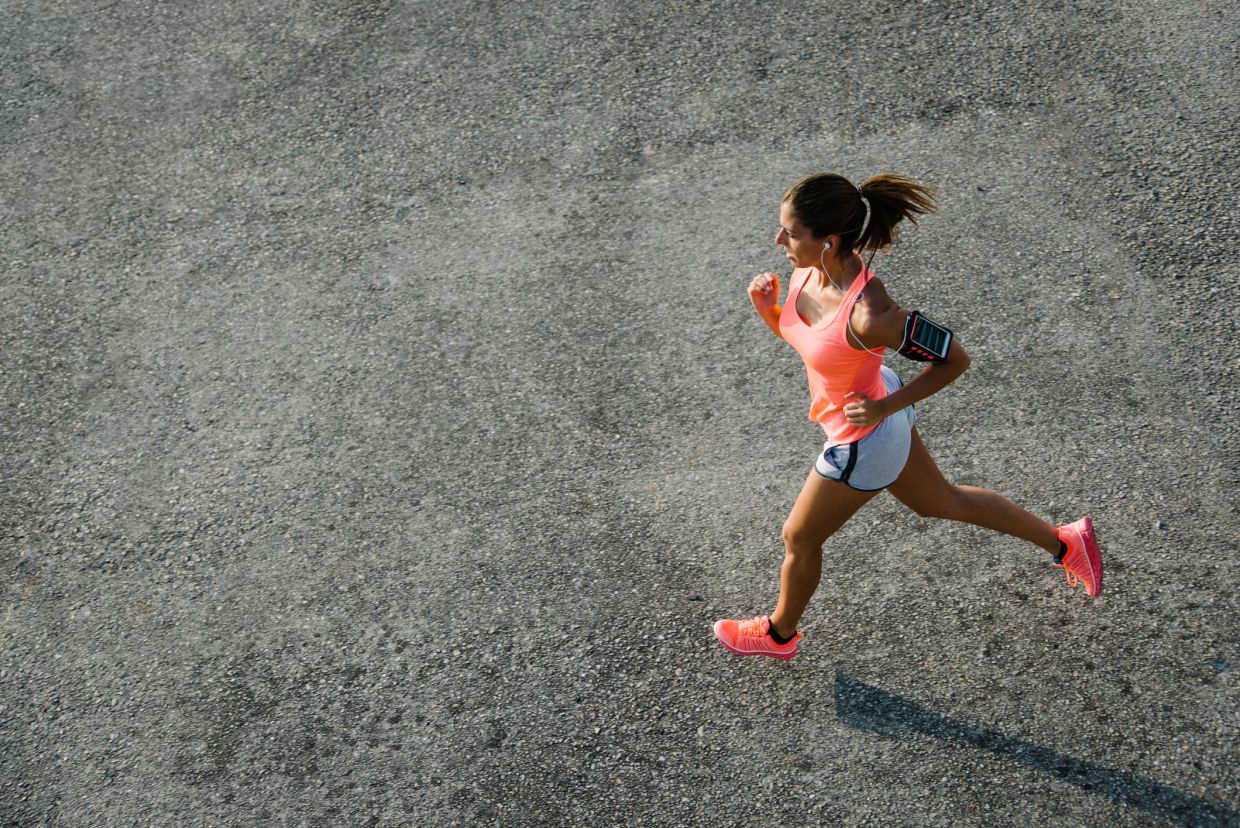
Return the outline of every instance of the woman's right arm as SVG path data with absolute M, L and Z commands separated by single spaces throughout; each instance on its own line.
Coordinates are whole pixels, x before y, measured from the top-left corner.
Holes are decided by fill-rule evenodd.
M 782 309 L 778 302 L 780 290 L 778 274 L 767 272 L 758 275 L 751 282 L 748 290 L 749 296 L 756 310 L 762 319 L 778 337 L 782 338 L 779 328 L 779 319 Z

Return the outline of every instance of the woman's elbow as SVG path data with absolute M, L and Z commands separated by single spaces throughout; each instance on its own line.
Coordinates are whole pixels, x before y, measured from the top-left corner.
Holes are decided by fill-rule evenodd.
M 963 374 L 970 366 L 971 360 L 967 353 L 954 342 L 949 350 L 948 358 L 944 362 L 945 367 L 953 368 L 957 377 Z

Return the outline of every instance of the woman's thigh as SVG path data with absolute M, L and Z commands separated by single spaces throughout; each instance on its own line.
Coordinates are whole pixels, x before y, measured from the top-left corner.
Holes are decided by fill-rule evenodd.
M 817 549 L 866 503 L 879 492 L 855 490 L 844 483 L 825 479 L 815 471 L 811 470 L 783 527 L 784 541 L 799 547 L 810 546 Z
M 954 512 L 956 493 L 955 487 L 947 481 L 932 458 L 914 426 L 912 430 L 909 455 L 904 468 L 896 481 L 886 487 L 889 492 L 920 516 L 950 516 Z

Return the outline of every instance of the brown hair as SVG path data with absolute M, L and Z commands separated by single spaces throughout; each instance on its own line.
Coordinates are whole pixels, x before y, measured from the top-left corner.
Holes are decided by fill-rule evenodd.
M 891 245 L 896 235 L 896 225 L 904 218 L 915 224 L 917 216 L 936 210 L 936 206 L 931 189 L 912 179 L 894 174 L 879 174 L 868 179 L 858 187 L 839 175 L 827 173 L 809 176 L 797 182 L 784 195 L 782 201 L 789 204 L 798 221 L 809 229 L 816 239 L 838 233 L 843 250 L 879 250 Z M 865 223 L 866 211 L 862 196 L 869 202 L 870 212 L 869 223 Z

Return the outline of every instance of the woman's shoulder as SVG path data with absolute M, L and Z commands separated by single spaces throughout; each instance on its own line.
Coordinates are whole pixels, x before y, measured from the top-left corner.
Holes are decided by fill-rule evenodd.
M 860 303 L 869 314 L 881 314 L 888 311 L 894 307 L 898 310 L 898 306 L 890 296 L 883 282 L 877 277 L 872 276 L 863 287 L 861 292 Z
M 902 338 L 904 320 L 907 314 L 890 296 L 885 287 L 879 279 L 873 277 L 862 290 L 862 300 L 856 304 L 852 323 L 861 339 L 867 342 L 879 342 L 891 348 L 897 347 Z

